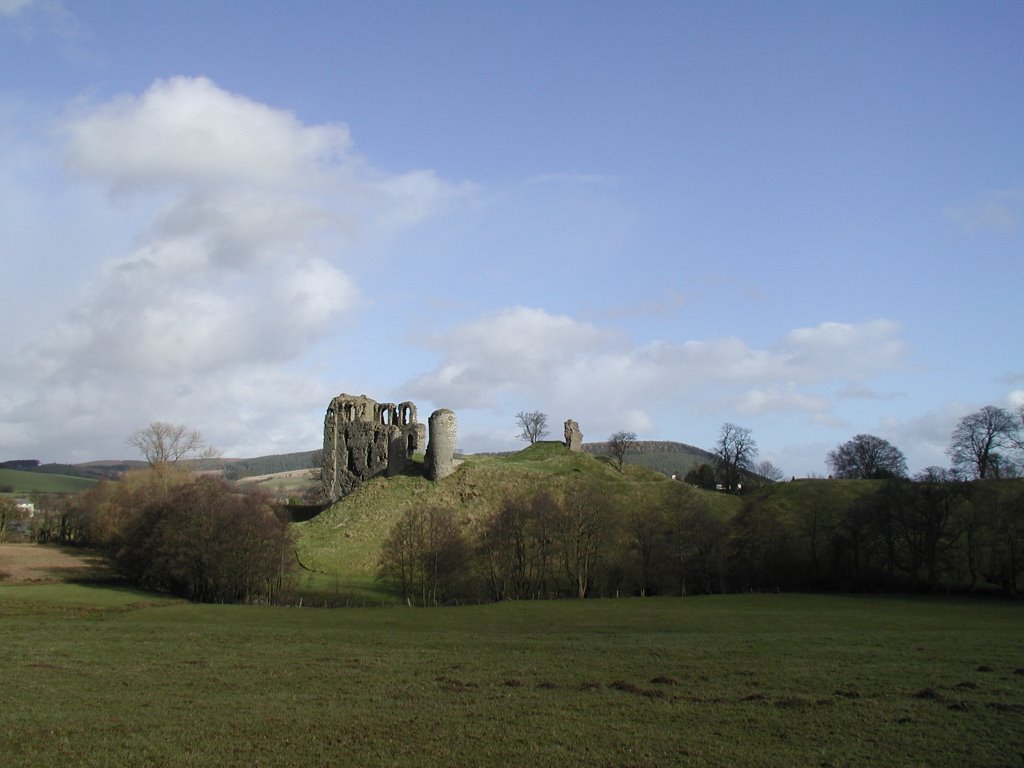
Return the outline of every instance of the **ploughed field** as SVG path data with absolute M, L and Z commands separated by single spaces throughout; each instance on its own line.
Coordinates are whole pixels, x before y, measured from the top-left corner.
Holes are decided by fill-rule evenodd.
M 512 603 L 439 609 L 381 608 L 327 609 L 193 605 L 159 596 L 96 584 L 16 583 L 0 582 L 0 752 L 4 766 L 492 765 L 951 766 L 1019 765 L 1024 759 L 1024 605 L 1002 601 L 850 596 L 756 595 Z

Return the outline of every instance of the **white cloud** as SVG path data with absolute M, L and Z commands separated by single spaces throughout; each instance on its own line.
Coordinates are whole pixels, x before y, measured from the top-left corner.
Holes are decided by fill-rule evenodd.
M 304 126 L 295 116 L 223 90 L 206 78 L 177 77 L 155 83 L 140 97 L 124 95 L 98 106 L 82 105 L 63 128 L 69 169 L 119 190 L 147 189 L 174 184 L 217 187 L 245 184 L 282 186 L 304 184 L 341 162 L 352 146 L 348 130 L 344 125 Z
M 929 466 L 949 466 L 949 458 L 946 454 L 952 432 L 960 418 L 972 409 L 960 402 L 947 402 L 924 414 L 907 418 L 898 418 L 892 417 L 884 419 L 879 426 L 879 435 L 891 442 L 903 451 L 907 458 L 909 468 L 912 474 Z
M 846 383 L 843 387 L 837 394 L 838 399 L 851 400 L 871 400 L 884 401 L 904 398 L 907 396 L 903 393 L 889 393 L 879 392 L 866 385 L 862 382 L 855 381 L 851 381 Z
M 245 432 L 232 428 L 246 411 L 260 414 L 262 440 L 273 442 L 273 425 L 316 402 L 318 411 L 329 394 L 301 382 L 313 377 L 295 370 L 303 356 L 342 322 L 354 323 L 365 299 L 344 265 L 405 228 L 441 211 L 468 188 L 444 182 L 427 170 L 387 175 L 353 152 L 348 129 L 341 125 L 306 125 L 293 115 L 224 90 L 205 78 L 177 78 L 157 82 L 140 96 L 121 96 L 99 105 L 79 103 L 58 130 L 66 170 L 84 186 L 102 188 L 112 195 L 112 219 L 135 230 L 135 246 L 85 266 L 92 275 L 67 313 L 28 339 L 17 362 L 17 385 L 0 400 L 0 435 L 25 448 L 68 445 L 78 435 L 124 435 L 154 419 L 184 421 L 243 448 Z M 316 426 L 318 415 L 304 421 Z
M 626 345 L 624 337 L 562 315 L 552 315 L 540 309 L 517 307 L 483 317 L 429 341 L 429 345 L 443 352 L 445 360 L 439 368 L 414 380 L 407 387 L 418 396 L 434 402 L 450 403 L 454 407 L 485 407 L 491 405 L 498 393 L 521 391 L 526 395 L 548 385 L 563 367 L 583 355 L 596 354 L 611 347 Z
M 1024 389 L 1014 389 L 1007 394 L 1006 399 L 1007 403 L 1011 409 L 1017 409 L 1024 408 Z
M 37 38 L 39 32 L 51 32 L 65 41 L 71 41 L 80 36 L 80 26 L 76 18 L 64 5 L 60 0 L 0 0 L 0 19 L 11 19 L 23 41 L 30 42 Z
M 776 353 L 790 376 L 803 381 L 813 381 L 825 378 L 858 380 L 875 375 L 880 372 L 905 368 L 909 351 L 907 345 L 898 336 L 900 329 L 898 324 L 888 320 L 880 319 L 858 324 L 827 322 L 813 328 L 796 329 L 785 336 Z
M 741 413 L 749 415 L 759 415 L 764 413 L 793 411 L 814 415 L 822 415 L 829 412 L 831 404 L 827 398 L 813 395 L 805 394 L 788 389 L 773 388 L 769 389 L 754 388 L 748 391 L 739 397 L 736 403 L 737 410 Z
M 819 424 L 835 424 L 831 398 L 816 390 L 823 386 L 860 383 L 880 374 L 905 367 L 908 348 L 899 338 L 899 325 L 882 319 L 859 324 L 830 323 L 790 331 L 773 347 L 758 349 L 735 337 L 681 342 L 657 341 L 635 346 L 622 334 L 539 309 L 519 307 L 477 319 L 432 340 L 432 346 L 442 354 L 438 368 L 411 381 L 406 388 L 415 396 L 456 408 L 502 408 L 511 392 L 537 407 L 586 416 L 598 428 L 622 428 L 622 418 L 634 413 L 634 424 L 648 426 L 656 422 L 648 414 L 665 407 L 690 410 L 725 409 L 748 415 L 774 413 L 801 414 Z

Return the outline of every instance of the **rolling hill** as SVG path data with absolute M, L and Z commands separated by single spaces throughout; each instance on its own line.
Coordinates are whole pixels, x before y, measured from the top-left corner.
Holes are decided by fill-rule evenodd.
M 5 492 L 15 494 L 46 493 L 73 493 L 87 489 L 97 482 L 93 479 L 44 472 L 10 469 L 0 469 L 0 488 L 11 490 Z

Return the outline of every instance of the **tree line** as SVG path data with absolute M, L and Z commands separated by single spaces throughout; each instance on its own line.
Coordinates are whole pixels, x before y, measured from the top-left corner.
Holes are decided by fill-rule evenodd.
M 737 500 L 730 514 L 712 502 L 713 496 L 678 482 L 667 482 L 663 501 L 636 505 L 582 484 L 561 492 L 546 489 L 506 501 L 489 518 L 464 523 L 454 508 L 434 507 L 408 510 L 392 529 L 381 551 L 379 580 L 409 603 L 432 605 L 464 601 L 632 595 L 682 595 L 765 590 L 877 592 L 881 591 L 998 590 L 1016 596 L 1024 569 L 1024 480 L 958 481 L 896 478 L 872 481 L 804 480 L 771 486 Z
M 95 487 L 51 506 L 33 522 L 33 535 L 36 541 L 70 543 L 93 547 L 107 554 L 117 574 L 135 585 L 201 602 L 227 602 L 270 601 L 280 594 L 295 560 L 287 515 L 261 494 L 241 493 L 218 478 L 193 474 L 172 465 L 157 465 L 150 469 L 130 472 L 117 481 L 101 480 Z

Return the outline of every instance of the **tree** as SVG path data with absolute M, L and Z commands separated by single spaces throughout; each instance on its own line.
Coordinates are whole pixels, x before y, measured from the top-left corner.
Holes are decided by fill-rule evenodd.
M 636 446 L 637 436 L 635 432 L 629 431 L 619 431 L 612 434 L 608 439 L 609 454 L 614 457 L 617 461 L 620 472 L 623 466 L 624 457 L 627 452 Z
M 868 434 L 859 434 L 829 452 L 827 460 L 835 477 L 843 479 L 888 479 L 905 477 L 907 473 L 906 459 L 900 450 L 884 439 Z
M 562 564 L 577 598 L 584 599 L 593 586 L 598 569 L 607 553 L 610 531 L 614 517 L 609 498 L 591 486 L 578 485 L 569 489 L 564 501 L 556 513 L 557 517 L 553 526 L 556 538 L 561 545 Z
M 733 492 L 739 488 L 743 471 L 752 471 L 754 460 L 759 452 L 749 429 L 726 422 L 722 427 L 718 441 L 712 451 L 716 458 L 716 470 L 719 481 L 727 491 Z
M 151 469 L 127 473 L 120 481 L 103 481 L 74 498 L 78 530 L 74 540 L 107 551 L 120 575 L 135 584 L 202 602 L 273 600 L 282 590 L 286 573 L 294 562 L 294 547 L 285 515 L 263 495 L 239 492 L 216 477 L 198 476 L 170 466 L 161 471 Z
M 0 496 L 0 543 L 4 543 L 7 539 L 8 532 L 12 526 L 12 523 L 22 520 L 24 517 L 14 500 Z
M 993 406 L 985 406 L 978 411 L 961 418 L 951 437 L 950 447 L 946 450 L 952 460 L 954 467 L 971 476 L 981 479 L 999 477 L 1008 459 L 1000 452 L 1015 449 L 1021 442 L 1021 426 L 1013 415 L 1001 408 Z
M 559 519 L 557 502 L 547 491 L 539 490 L 532 497 L 518 496 L 505 499 L 498 511 L 481 525 L 477 550 L 491 596 L 496 600 L 546 597 L 554 582 L 551 571 L 553 558 L 553 524 Z
M 670 540 L 678 594 L 685 595 L 691 592 L 708 594 L 723 588 L 724 560 L 723 545 L 726 539 L 727 529 L 726 523 L 713 514 L 706 495 L 697 493 L 681 485 L 672 487 L 666 501 L 666 506 L 671 525 Z
M 458 595 L 456 582 L 468 558 L 468 549 L 451 509 L 446 507 L 410 508 L 394 525 L 381 549 L 378 576 L 410 603 L 415 598 L 420 605 L 439 605 Z
M 714 467 L 707 463 L 701 463 L 688 471 L 684 478 L 684 482 L 690 485 L 707 490 L 714 490 L 716 485 L 716 476 Z
M 215 457 L 218 451 L 206 445 L 199 430 L 188 430 L 186 425 L 157 421 L 131 434 L 126 440 L 126 444 L 139 450 L 151 467 L 157 468 L 176 463 L 183 459 L 202 459 Z
M 516 424 L 521 430 L 517 438 L 528 441 L 532 445 L 549 434 L 547 427 L 547 415 L 539 411 L 529 412 L 520 411 L 516 415 Z
M 954 569 L 955 552 L 951 550 L 964 531 L 965 488 L 960 484 L 937 482 L 908 483 L 894 480 L 889 482 L 893 489 L 890 512 L 902 541 L 904 558 L 897 564 L 914 580 L 915 585 L 933 591 L 938 587 L 941 574 Z
M 762 478 L 765 483 L 771 483 L 780 482 L 784 476 L 782 470 L 769 460 L 765 459 L 757 463 L 753 470 L 755 474 Z
M 663 583 L 668 583 L 665 565 L 672 565 L 671 534 L 672 530 L 670 521 L 665 509 L 658 505 L 637 505 L 630 510 L 625 520 L 626 548 L 633 556 L 632 560 L 636 570 L 636 584 L 641 596 L 645 596 L 658 593 Z

